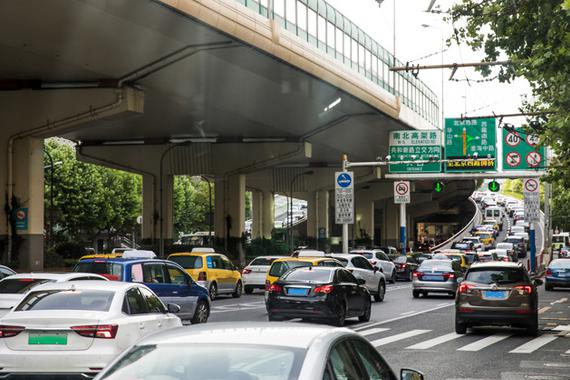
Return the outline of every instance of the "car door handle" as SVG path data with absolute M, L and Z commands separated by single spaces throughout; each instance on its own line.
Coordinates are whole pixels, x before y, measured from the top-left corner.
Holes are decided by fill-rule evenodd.
M 139 323 L 139 329 L 145 329 L 145 327 L 144 323 Z

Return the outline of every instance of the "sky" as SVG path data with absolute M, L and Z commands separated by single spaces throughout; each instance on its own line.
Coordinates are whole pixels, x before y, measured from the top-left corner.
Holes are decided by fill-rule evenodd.
M 443 21 L 443 15 L 425 12 L 431 0 L 384 0 L 381 6 L 374 0 L 327 0 L 328 3 L 337 9 L 388 50 L 392 53 L 394 29 L 393 16 L 394 3 L 396 3 L 396 57 L 403 62 L 412 61 L 416 64 L 441 64 L 442 60 L 441 53 L 428 58 L 417 60 L 418 58 L 441 51 L 442 36 L 445 40 L 453 34 L 451 25 Z M 484 116 L 494 114 L 518 112 L 522 94 L 526 94 L 530 97 L 531 92 L 528 84 L 523 78 L 511 83 L 500 83 L 496 80 L 491 82 L 476 83 L 475 80 L 484 79 L 472 68 L 460 69 L 454 74 L 456 79 L 470 79 L 470 85 L 465 81 L 457 82 L 448 80 L 452 69 L 444 69 L 444 113 L 446 118 L 459 117 L 465 113 L 469 116 Z M 443 55 L 444 63 L 480 62 L 484 57 L 484 52 L 473 52 L 469 46 L 452 44 Z M 442 70 L 421 70 L 418 78 L 425 82 L 441 99 Z M 445 10 L 458 0 L 436 0 L 435 6 Z M 507 121 L 517 126 L 524 122 L 524 118 L 512 118 Z M 422 23 L 430 26 L 422 27 Z

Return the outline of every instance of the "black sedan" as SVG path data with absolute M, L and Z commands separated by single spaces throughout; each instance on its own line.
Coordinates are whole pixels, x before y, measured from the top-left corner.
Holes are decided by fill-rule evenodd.
M 287 272 L 277 281 L 269 287 L 266 303 L 269 321 L 278 321 L 296 318 L 303 318 L 303 320 L 324 320 L 336 326 L 343 326 L 346 318 L 357 317 L 362 322 L 370 321 L 371 309 L 371 296 L 364 284 L 364 279 L 358 279 L 346 269 L 333 267 L 301 267 Z
M 396 273 L 396 279 L 402 279 L 408 281 L 413 281 L 413 273 L 419 266 L 418 260 L 411 256 L 407 256 L 401 255 L 397 257 L 393 260 L 395 265 Z

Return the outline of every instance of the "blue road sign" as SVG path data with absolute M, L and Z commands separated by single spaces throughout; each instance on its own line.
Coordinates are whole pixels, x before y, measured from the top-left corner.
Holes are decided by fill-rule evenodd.
M 340 173 L 337 178 L 337 182 L 338 186 L 342 188 L 346 188 L 350 186 L 352 183 L 352 178 L 350 174 L 345 172 L 341 173 Z

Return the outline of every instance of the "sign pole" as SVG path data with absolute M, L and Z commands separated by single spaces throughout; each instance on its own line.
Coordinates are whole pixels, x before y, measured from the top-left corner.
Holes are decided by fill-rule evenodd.
M 406 204 L 401 202 L 400 207 L 400 239 L 401 251 L 401 255 L 406 255 Z
M 535 227 L 535 223 L 531 221 L 530 226 L 529 234 L 530 250 L 530 273 L 535 273 L 536 269 L 536 254 Z
M 348 229 L 348 224 L 343 222 L 342 227 L 342 249 L 343 247 L 342 253 L 347 253 L 349 252 L 348 237 L 349 236 Z M 347 156 L 343 155 L 342 167 L 342 171 L 345 172 L 347 171 L 347 166 L 346 168 L 347 160 Z

